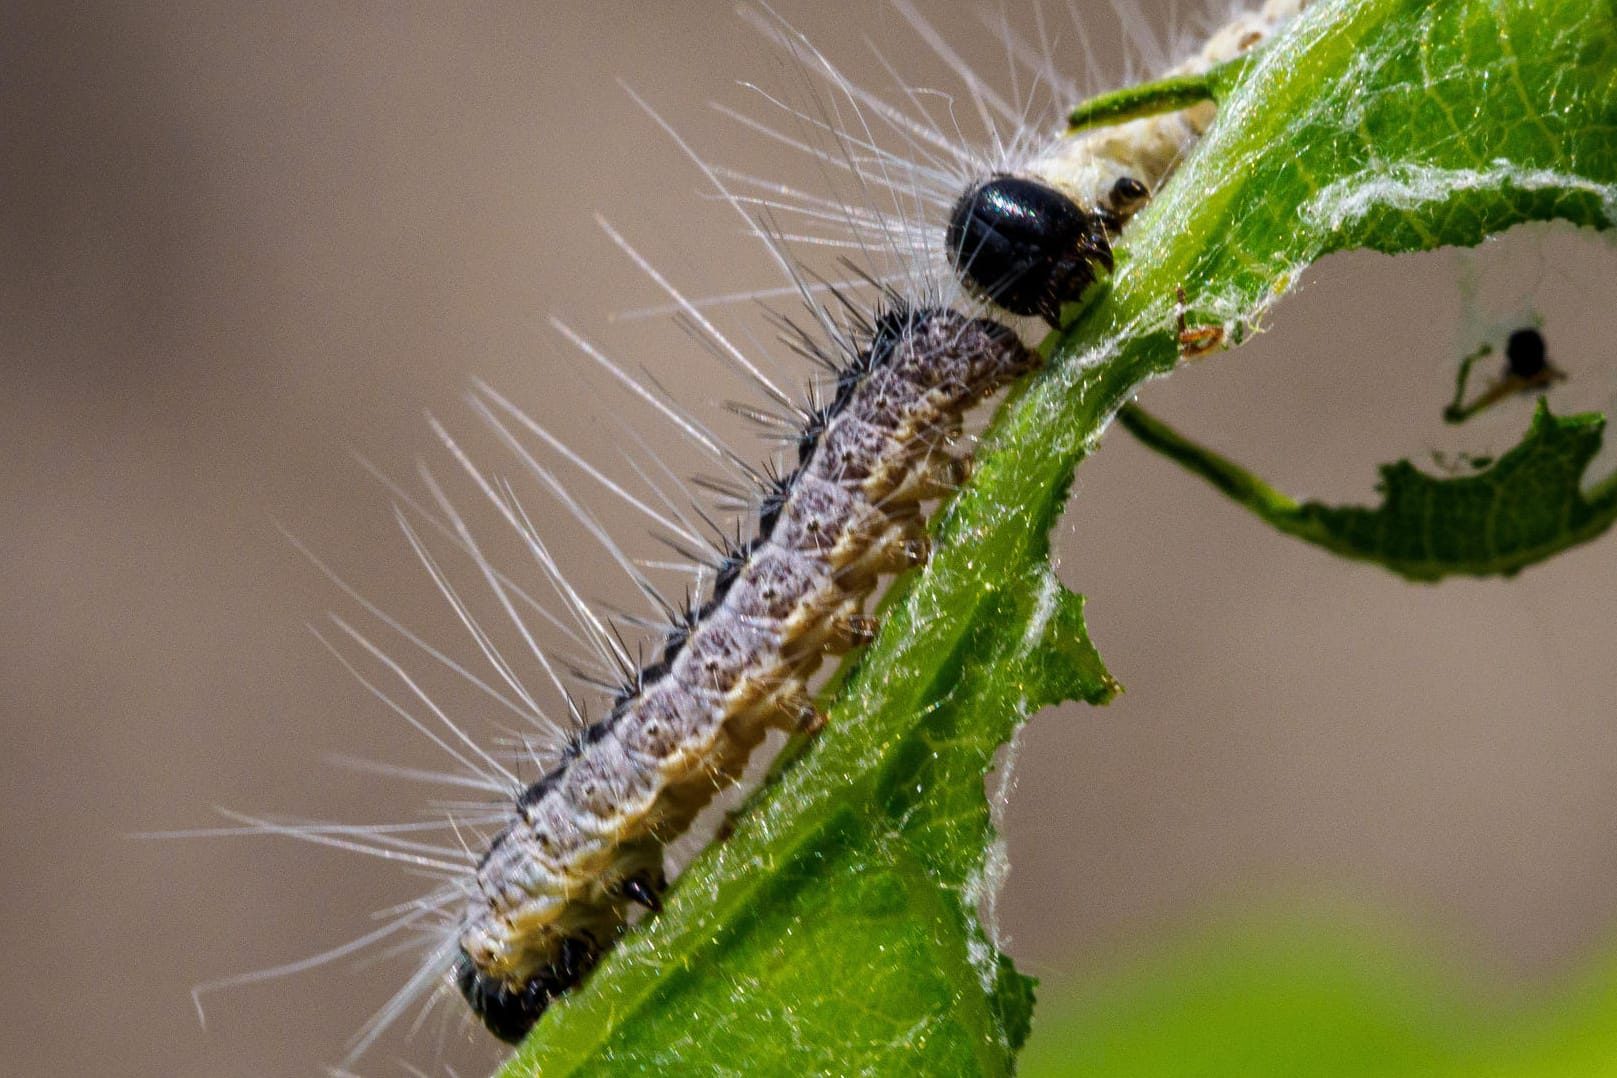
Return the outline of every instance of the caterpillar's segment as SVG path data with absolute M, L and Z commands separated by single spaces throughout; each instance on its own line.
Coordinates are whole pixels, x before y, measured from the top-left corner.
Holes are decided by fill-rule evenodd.
M 955 204 L 947 221 L 945 249 L 966 286 L 1017 315 L 1036 315 L 1059 327 L 1061 306 L 1075 301 L 1113 265 L 1111 241 L 1164 183 L 1210 124 L 1216 111 L 1212 100 L 1200 100 L 1188 107 L 1070 133 L 1017 166 L 971 184 Z M 1205 73 L 1246 53 L 1304 7 L 1307 0 L 1270 0 L 1261 9 L 1237 14 L 1207 41 L 1199 52 L 1167 74 L 1171 80 Z
M 479 864 L 462 925 L 453 980 L 488 1030 L 506 1041 L 520 1040 L 553 999 L 580 981 L 625 927 L 634 907 L 660 908 L 665 846 L 685 831 L 718 791 L 735 781 L 770 729 L 815 732 L 823 723 L 807 684 L 825 657 L 870 642 L 878 623 L 862 609 L 881 576 L 922 563 L 929 550 L 920 502 L 958 485 L 967 466 L 949 451 L 969 407 L 1036 365 L 1039 359 L 1007 327 L 940 308 L 897 308 L 876 318 L 868 343 L 839 379 L 835 401 L 815 416 L 816 437 L 800 445 L 798 468 L 775 484 L 760 516 L 760 536 L 736 555 L 695 617 L 669 631 L 661 659 L 639 672 L 606 718 L 590 726 L 553 770 L 517 797 L 514 820 L 496 836 Z

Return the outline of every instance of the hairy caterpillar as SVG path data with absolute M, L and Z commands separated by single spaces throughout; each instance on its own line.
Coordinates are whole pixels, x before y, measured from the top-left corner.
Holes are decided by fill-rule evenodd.
M 673 626 L 661 659 L 636 673 L 605 719 L 588 727 L 558 767 L 518 796 L 518 818 L 497 836 L 477 868 L 480 897 L 469 904 L 454 979 L 474 1011 L 501 1039 L 520 1039 L 552 998 L 576 982 L 624 925 L 630 905 L 658 908 L 664 844 L 685 830 L 716 789 L 735 780 L 768 728 L 815 729 L 819 723 L 806 683 L 823 658 L 863 642 L 872 629 L 860 609 L 880 576 L 924 561 L 926 538 L 918 502 L 953 489 L 963 464 L 940 448 L 957 436 L 966 406 L 1035 366 L 1035 356 L 1007 326 L 938 307 L 913 307 L 904 295 L 888 290 L 886 307 L 857 343 L 838 341 L 842 361 L 832 404 L 812 411 L 797 440 L 798 466 L 762 493 L 757 538 L 729 552 L 708 601 Z M 1017 169 L 968 187 L 950 214 L 945 240 L 950 259 L 969 286 L 1015 314 L 1040 314 L 1052 323 L 1110 261 L 1109 240 L 1167 176 L 1211 120 L 1210 101 L 1190 109 L 1064 137 Z M 1173 74 L 1196 74 L 1241 55 L 1299 10 L 1302 0 L 1271 0 L 1263 10 L 1237 16 Z M 813 340 L 804 338 L 798 348 L 831 359 Z
M 967 404 L 1032 366 L 1032 356 L 1007 328 L 921 297 L 943 277 L 931 263 L 917 262 L 863 328 L 803 348 L 842 365 L 831 404 L 811 408 L 798 441 L 796 467 L 762 496 L 757 537 L 728 551 L 712 594 L 673 628 L 659 661 L 630 673 L 607 718 L 587 726 L 549 774 L 517 791 L 509 806 L 468 821 L 500 828 L 471 878 L 459 864 L 459 883 L 421 910 L 450 915 L 457 931 L 432 954 L 409 991 L 418 993 L 440 982 L 446 969 L 487 1025 L 506 1040 L 521 1036 L 549 1000 L 583 976 L 637 904 L 655 907 L 663 882 L 662 846 L 735 773 L 766 730 L 815 724 L 804 683 L 825 655 L 858 643 L 871 629 L 859 613 L 879 573 L 907 567 L 925 556 L 919 502 L 952 487 L 961 469 L 946 447 Z M 1083 213 L 1095 219 L 1102 202 L 1091 197 Z M 315 831 L 280 830 L 313 839 Z
M 879 316 L 858 347 L 847 341 L 832 403 L 814 413 L 798 441 L 796 467 L 764 492 L 757 537 L 729 552 L 708 599 L 669 631 L 660 659 L 635 673 L 606 718 L 587 726 L 558 766 L 518 795 L 513 821 L 498 834 L 477 866 L 477 889 L 466 910 L 454 975 L 463 994 L 490 1031 L 509 1042 L 522 1038 L 552 997 L 575 984 L 624 924 L 631 903 L 656 909 L 663 884 L 663 846 L 684 831 L 717 790 L 735 780 L 769 728 L 813 730 L 819 722 L 806 682 L 824 658 L 865 641 L 874 629 L 861 608 L 879 576 L 923 562 L 928 544 L 918 504 L 956 486 L 964 463 L 947 451 L 968 406 L 1034 366 L 1035 355 L 1004 327 L 939 308 L 913 310 L 899 301 Z

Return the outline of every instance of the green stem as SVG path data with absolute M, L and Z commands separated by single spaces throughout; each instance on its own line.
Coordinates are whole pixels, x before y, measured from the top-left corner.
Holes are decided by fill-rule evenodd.
M 1096 127 L 1112 125 L 1188 108 L 1205 101 L 1217 100 L 1224 88 L 1237 79 L 1249 60 L 1244 57 L 1217 66 L 1202 73 L 1170 77 L 1106 93 L 1082 102 L 1068 115 L 1068 134 Z
M 1121 425 L 1144 444 L 1200 476 L 1226 495 L 1277 528 L 1290 534 L 1301 534 L 1296 525 L 1297 501 L 1255 475 L 1216 453 L 1192 442 L 1135 403 L 1123 407 L 1117 416 Z
M 1137 405 L 1126 405 L 1118 415 L 1123 427 L 1144 444 L 1186 468 L 1277 530 L 1346 557 L 1380 565 L 1412 580 L 1433 581 L 1449 575 L 1509 575 L 1603 534 L 1617 519 L 1617 474 L 1607 477 L 1585 494 L 1578 494 L 1577 481 L 1598 447 L 1603 418 L 1590 415 L 1555 419 L 1542 402 L 1525 440 L 1475 476 L 1438 480 L 1419 474 L 1405 462 L 1382 469 L 1385 503 L 1381 508 L 1333 507 L 1314 502 L 1299 502 L 1223 456 L 1188 439 Z M 1499 512 L 1512 516 L 1513 541 L 1478 539 L 1494 528 Z M 1529 528 L 1529 515 L 1553 516 L 1553 528 Z M 1419 530 L 1410 525 L 1415 515 L 1445 522 Z M 1533 501 L 1535 495 L 1548 495 L 1543 507 Z

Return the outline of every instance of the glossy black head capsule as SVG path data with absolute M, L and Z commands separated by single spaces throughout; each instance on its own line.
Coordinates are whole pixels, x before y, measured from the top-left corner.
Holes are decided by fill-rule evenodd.
M 1507 342 L 1506 353 L 1509 373 L 1519 379 L 1530 381 L 1543 375 L 1548 365 L 1546 341 L 1537 329 L 1528 327 L 1516 330 L 1510 334 Z
M 1075 301 L 1095 279 L 1098 266 L 1110 271 L 1112 264 L 1111 246 L 1103 216 L 1086 212 L 1059 191 L 1036 180 L 1000 174 L 972 188 L 955 205 L 945 235 L 952 262 L 968 284 L 1014 314 L 1041 316 L 1052 325 L 1058 325 L 1061 304 Z
M 555 965 L 544 970 L 520 987 L 514 987 L 483 972 L 463 949 L 458 953 L 453 970 L 454 980 L 469 1007 L 490 1033 L 509 1044 L 519 1044 L 538 1020 L 551 1000 L 575 986 L 595 963 L 596 949 L 583 939 L 568 939 L 562 943 L 561 953 Z

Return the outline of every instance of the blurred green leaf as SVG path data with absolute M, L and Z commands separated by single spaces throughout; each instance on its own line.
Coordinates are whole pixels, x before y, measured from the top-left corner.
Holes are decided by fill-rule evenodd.
M 1385 496 L 1380 507 L 1337 507 L 1309 501 L 1299 503 L 1218 454 L 1192 442 L 1136 405 L 1121 411 L 1120 422 L 1142 442 L 1179 463 L 1281 531 L 1347 557 L 1377 563 L 1411 580 L 1434 581 L 1448 575 L 1507 576 L 1603 534 L 1617 518 L 1617 475 L 1606 477 L 1586 496 L 1579 486 L 1590 462 L 1601 449 L 1605 419 L 1597 414 L 1555 417 L 1542 400 L 1522 441 L 1478 473 L 1466 476 L 1434 477 L 1421 473 L 1407 459 L 1383 466 L 1379 488 Z
M 1362 915 L 1320 911 L 1251 917 L 1185 938 L 1101 975 L 1092 975 L 1045 1002 L 1018 1070 L 1022 1078 L 1244 1078 L 1275 1075 L 1302 1078 L 1581 1078 L 1617 1073 L 1617 956 L 1607 955 L 1588 971 L 1546 993 L 1542 988 L 1509 1003 L 1439 959 L 1434 942 Z

